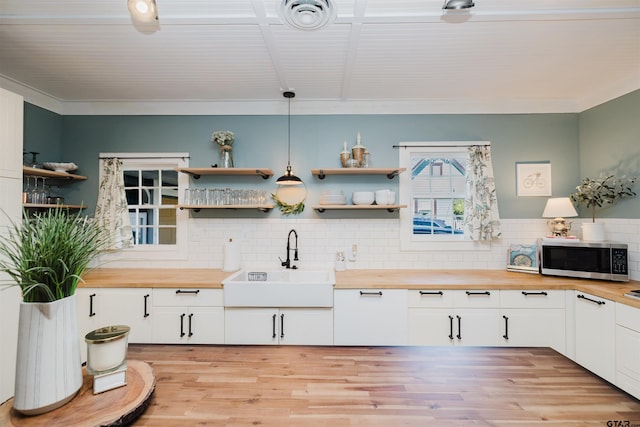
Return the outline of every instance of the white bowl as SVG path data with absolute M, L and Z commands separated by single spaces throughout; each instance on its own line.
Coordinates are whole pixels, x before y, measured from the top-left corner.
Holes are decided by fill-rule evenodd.
M 359 192 L 353 192 L 352 195 L 352 201 L 354 205 L 372 205 L 375 199 L 375 195 L 374 192 L 361 191 Z
M 78 169 L 77 165 L 73 163 L 53 162 L 44 162 L 43 165 L 45 168 L 56 171 L 57 172 L 65 172 L 74 171 Z

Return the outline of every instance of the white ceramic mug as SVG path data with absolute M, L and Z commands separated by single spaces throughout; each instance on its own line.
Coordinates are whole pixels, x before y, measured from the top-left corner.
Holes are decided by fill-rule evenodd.
M 387 204 L 390 205 L 391 205 L 395 204 L 396 194 L 394 191 L 389 191 Z

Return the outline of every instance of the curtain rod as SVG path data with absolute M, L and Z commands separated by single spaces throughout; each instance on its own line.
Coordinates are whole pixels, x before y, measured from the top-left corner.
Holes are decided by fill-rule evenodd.
M 190 159 L 190 155 L 187 153 L 166 153 L 155 155 L 149 156 L 144 153 L 99 153 L 99 159 L 119 158 L 122 159 L 159 159 L 176 158 L 180 158 L 183 160 Z
M 492 143 L 485 141 L 480 141 L 476 142 L 472 142 L 465 144 L 437 144 L 439 143 L 433 144 L 427 144 L 413 145 L 409 144 L 393 145 L 392 148 L 430 148 L 434 147 L 437 148 L 456 148 L 460 147 L 481 146 L 490 146 Z

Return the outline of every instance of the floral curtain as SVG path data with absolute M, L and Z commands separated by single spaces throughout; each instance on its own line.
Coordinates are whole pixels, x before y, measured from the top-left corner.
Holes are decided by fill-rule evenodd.
M 95 217 L 99 224 L 103 226 L 111 235 L 110 249 L 119 249 L 133 246 L 134 242 L 133 237 L 125 191 L 122 163 L 118 158 L 109 158 L 102 161 L 102 179 L 99 188 L 98 199 L 95 213 Z
M 474 241 L 487 241 L 499 238 L 501 234 L 496 192 L 490 150 L 490 146 L 469 146 L 467 153 L 467 172 L 466 176 L 467 196 L 465 200 L 465 225 L 468 236 Z

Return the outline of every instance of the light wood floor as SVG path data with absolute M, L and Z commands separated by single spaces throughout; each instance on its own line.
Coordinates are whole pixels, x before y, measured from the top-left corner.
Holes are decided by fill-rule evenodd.
M 511 426 L 640 426 L 640 402 L 585 370 L 570 360 L 550 349 L 406 347 L 338 347 L 129 345 L 129 358 L 147 361 L 153 366 L 157 381 L 155 394 L 150 405 L 134 426 L 330 426 Z M 606 423 L 624 420 L 625 424 Z

